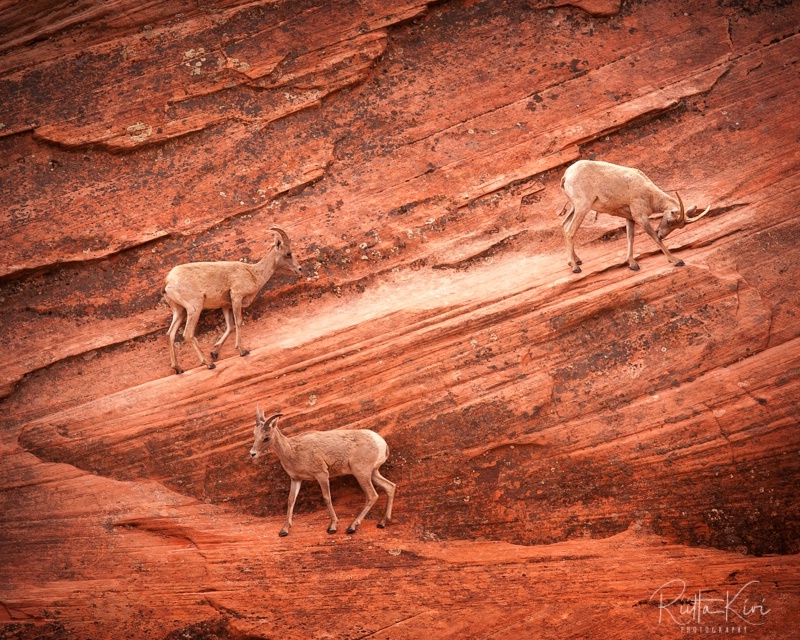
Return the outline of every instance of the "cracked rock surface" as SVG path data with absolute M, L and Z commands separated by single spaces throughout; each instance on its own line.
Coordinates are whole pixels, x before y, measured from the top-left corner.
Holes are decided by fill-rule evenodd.
M 0 636 L 19 639 L 92 638 L 675 638 L 705 627 L 768 638 L 791 638 L 800 624 L 800 474 L 800 230 L 799 7 L 792 2 L 445 0 L 356 0 L 18 3 L 0 0 L 0 314 L 5 356 L 0 383 Z M 283 414 L 286 434 L 343 427 L 372 429 L 387 439 L 392 453 L 382 472 L 398 485 L 393 524 L 378 530 L 384 495 L 354 536 L 325 534 L 328 517 L 316 483 L 303 483 L 290 536 L 279 539 L 290 481 L 274 456 L 249 459 L 256 405 Z M 160 294 L 165 275 L 177 263 L 206 260 L 257 260 L 271 248 L 275 223 L 286 229 L 305 276 L 275 275 L 245 313 L 243 359 L 227 341 L 214 370 L 199 367 L 191 347 L 178 343 L 186 374 L 172 375 L 165 334 L 171 315 Z M 711 212 L 665 240 L 685 267 L 676 267 L 637 229 L 638 273 L 627 269 L 624 222 L 606 215 L 588 216 L 576 238 L 583 273 L 570 273 L 558 215 L 566 200 L 558 185 L 566 165 L 583 157 L 640 168 L 659 186 Z M 353 477 L 332 480 L 333 503 L 343 523 L 359 511 L 364 498 Z M 206 354 L 225 327 L 220 311 L 205 311 L 197 335 Z M 698 592 L 729 602 L 723 613 L 692 608 Z

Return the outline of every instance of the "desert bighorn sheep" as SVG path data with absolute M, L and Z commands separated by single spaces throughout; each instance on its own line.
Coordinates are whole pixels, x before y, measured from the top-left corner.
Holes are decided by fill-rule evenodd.
M 258 293 L 276 270 L 282 268 L 301 275 L 302 269 L 293 256 L 287 232 L 274 225 L 270 230 L 278 234 L 270 251 L 256 265 L 230 261 L 216 262 L 198 262 L 179 265 L 173 268 L 166 277 L 164 295 L 174 315 L 168 331 L 171 365 L 177 374 L 183 373 L 177 361 L 174 343 L 180 325 L 185 321 L 183 336 L 187 342 L 191 342 L 201 362 L 210 369 L 216 368 L 203 355 L 194 334 L 202 309 L 222 309 L 226 323 L 226 330 L 212 348 L 211 357 L 216 361 L 220 349 L 230 333 L 232 321 L 235 327 L 236 347 L 242 357 L 249 352 L 240 345 L 240 327 L 242 323 L 242 309 L 250 305 Z
M 698 207 L 693 206 L 686 210 L 677 192 L 675 198 L 663 192 L 642 172 L 636 169 L 599 161 L 579 160 L 567 169 L 561 181 L 562 189 L 570 200 L 559 215 L 563 215 L 569 205 L 569 211 L 562 223 L 566 244 L 569 265 L 575 273 L 580 273 L 581 260 L 577 256 L 574 249 L 574 237 L 586 214 L 591 210 L 625 218 L 628 244 L 627 264 L 631 269 L 638 270 L 639 266 L 633 255 L 634 223 L 638 223 L 660 248 L 671 263 L 677 266 L 684 266 L 683 262 L 672 255 L 662 241 L 676 228 L 683 228 L 686 223 L 695 222 L 708 213 L 710 206 L 695 218 L 689 217 Z M 649 216 L 658 213 L 664 214 L 657 231 L 651 227 Z
M 249 455 L 254 459 L 267 449 L 273 448 L 291 481 L 286 522 L 278 535 L 287 536 L 292 523 L 292 518 L 295 502 L 303 480 L 316 479 L 321 488 L 331 519 L 327 532 L 333 534 L 337 531 L 338 520 L 331 501 L 329 478 L 344 475 L 354 475 L 366 496 L 366 505 L 347 529 L 347 533 L 353 533 L 379 497 L 373 483 L 387 492 L 387 503 L 385 517 L 376 525 L 381 529 L 390 521 L 396 485 L 382 476 L 378 469 L 389 457 L 389 447 L 381 436 L 369 430 L 338 430 L 307 433 L 292 437 L 284 436 L 278 428 L 277 423 L 282 414 L 276 414 L 266 419 L 264 413 L 257 407 L 254 433 L 255 439 Z

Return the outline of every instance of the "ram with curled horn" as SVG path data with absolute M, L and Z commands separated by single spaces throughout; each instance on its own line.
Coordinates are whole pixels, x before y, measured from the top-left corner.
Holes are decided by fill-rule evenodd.
M 275 271 L 282 269 L 299 275 L 303 270 L 292 254 L 288 233 L 280 227 L 274 225 L 269 229 L 277 235 L 272 246 L 261 260 L 254 264 L 233 261 L 217 262 L 196 262 L 179 265 L 173 268 L 166 277 L 164 295 L 173 313 L 172 322 L 168 331 L 171 365 L 177 374 L 183 372 L 178 363 L 174 344 L 180 325 L 184 324 L 183 336 L 186 341 L 191 343 L 202 364 L 212 370 L 216 366 L 203 355 L 194 334 L 202 309 L 222 309 L 226 324 L 226 330 L 212 348 L 211 357 L 216 361 L 220 349 L 234 326 L 235 330 L 236 347 L 242 357 L 249 353 L 241 344 L 240 335 L 243 308 L 249 306 Z
M 579 160 L 567 169 L 561 182 L 562 189 L 569 199 L 560 215 L 568 212 L 562 224 L 567 250 L 568 264 L 575 273 L 580 273 L 581 260 L 577 257 L 574 247 L 574 236 L 589 210 L 625 218 L 628 246 L 626 261 L 631 269 L 638 270 L 639 266 L 633 255 L 634 225 L 638 223 L 660 248 L 670 262 L 677 266 L 684 266 L 683 261 L 674 257 L 662 241 L 674 230 L 699 220 L 710 211 L 710 206 L 697 216 L 691 217 L 698 207 L 693 205 L 687 211 L 677 191 L 674 198 L 660 189 L 640 170 L 600 161 Z M 650 224 L 650 215 L 662 214 L 661 222 L 656 230 Z
M 661 234 L 661 226 L 658 228 L 659 238 L 663 239 L 667 235 L 675 228 L 683 228 L 688 223 L 692 223 L 697 221 L 707 214 L 710 210 L 710 205 L 700 214 L 694 217 L 689 217 L 697 209 L 696 205 L 691 206 L 688 211 L 684 209 L 684 205 L 677 190 L 675 193 L 679 206 L 680 211 L 679 218 L 679 223 L 674 227 L 669 228 L 665 233 Z

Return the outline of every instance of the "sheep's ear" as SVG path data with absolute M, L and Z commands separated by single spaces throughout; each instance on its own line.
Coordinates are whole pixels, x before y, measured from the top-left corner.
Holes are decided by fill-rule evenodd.
M 262 423 L 264 422 L 265 416 L 264 412 L 262 411 L 258 405 L 257 404 L 256 410 L 256 414 L 257 422 Z

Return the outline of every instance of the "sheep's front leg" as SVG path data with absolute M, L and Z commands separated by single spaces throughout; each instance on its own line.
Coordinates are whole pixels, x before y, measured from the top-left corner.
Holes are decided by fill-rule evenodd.
M 684 266 L 685 263 L 671 254 L 664 243 L 659 238 L 655 230 L 653 229 L 647 216 L 643 216 L 642 219 L 637 219 L 640 225 L 644 228 L 645 232 L 649 235 L 662 251 L 670 262 L 677 266 Z
M 316 478 L 320 486 L 331 520 L 331 521 L 326 533 L 332 534 L 336 533 L 338 526 L 338 518 L 333 507 L 331 498 L 329 482 L 329 477 L 327 473 L 320 473 Z
M 217 360 L 219 356 L 219 351 L 231 332 L 233 321 L 232 309 L 229 307 L 222 307 L 223 312 L 226 324 L 226 329 L 218 341 L 214 345 L 210 354 L 213 360 Z
M 627 244 L 628 248 L 628 252 L 626 260 L 630 269 L 635 270 L 639 270 L 640 268 L 637 261 L 634 258 L 633 252 L 634 240 L 634 234 L 635 224 L 633 220 L 626 220 Z
M 302 480 L 291 479 L 291 483 L 288 501 L 288 506 L 286 523 L 279 533 L 281 537 L 287 536 L 292 525 L 293 512 L 296 500 L 301 486 Z
M 249 350 L 244 349 L 241 344 L 240 337 L 240 328 L 243 322 L 242 309 L 243 309 L 242 298 L 237 296 L 234 298 L 232 294 L 232 306 L 235 328 L 235 337 L 236 343 L 235 345 L 241 356 L 245 356 L 249 354 Z

